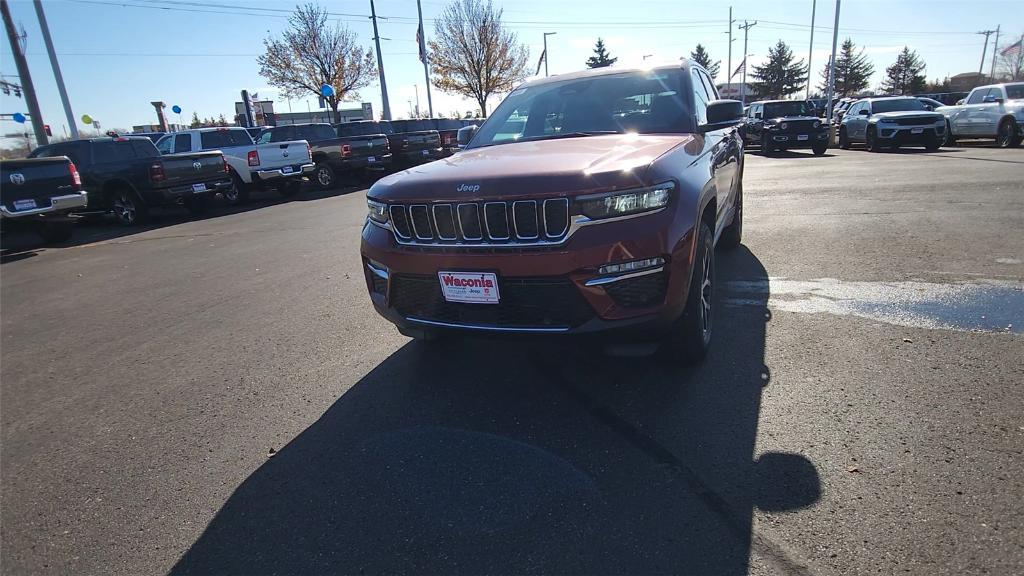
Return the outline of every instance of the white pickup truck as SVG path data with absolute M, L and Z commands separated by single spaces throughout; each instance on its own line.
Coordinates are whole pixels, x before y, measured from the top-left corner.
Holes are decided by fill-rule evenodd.
M 315 169 L 308 143 L 304 140 L 298 140 L 265 144 L 255 144 L 246 129 L 241 127 L 217 127 L 193 129 L 167 134 L 156 143 L 157 149 L 163 154 L 212 150 L 218 150 L 222 152 L 230 168 L 234 185 L 232 189 L 223 193 L 229 204 L 240 204 L 246 201 L 252 188 L 272 187 L 285 195 L 292 195 L 300 189 L 304 174 L 311 172 Z
M 1019 146 L 1024 136 L 1024 82 L 980 86 L 973 89 L 961 105 L 939 107 L 934 110 L 944 115 L 947 122 L 947 144 L 952 144 L 956 139 L 985 138 L 994 138 L 997 146 L 1007 148 Z

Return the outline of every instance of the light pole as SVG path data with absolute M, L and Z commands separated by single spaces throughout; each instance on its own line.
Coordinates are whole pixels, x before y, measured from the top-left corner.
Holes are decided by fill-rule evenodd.
M 543 43 L 544 47 L 543 50 L 545 69 L 545 74 L 546 78 L 549 74 L 548 69 L 548 64 L 549 58 L 547 46 L 547 38 L 548 36 L 557 34 L 557 32 L 544 32 L 543 35 Z
M 738 25 L 739 28 L 744 30 L 744 56 L 742 65 L 743 69 L 743 72 L 741 88 L 741 101 L 744 106 L 745 102 L 747 87 L 746 78 L 748 65 L 747 60 L 749 56 L 748 51 L 748 37 L 749 29 L 757 24 L 757 21 L 750 23 L 745 20 L 743 25 Z
M 806 99 L 809 99 L 811 84 L 811 78 L 812 70 L 811 65 L 813 53 L 814 31 L 816 11 L 816 0 L 812 0 L 812 19 L 810 37 L 810 42 L 807 67 L 808 69 L 807 86 Z
M 55 77 L 58 90 L 66 116 L 71 127 L 72 138 L 78 140 L 79 136 L 76 122 L 72 111 L 61 71 L 42 5 L 41 0 L 34 0 L 34 5 L 39 21 L 41 30 Z
M 838 32 L 838 27 L 840 15 L 841 0 L 836 0 L 835 18 L 834 23 L 832 49 L 831 57 L 829 67 L 829 74 L 827 94 L 827 116 L 830 127 L 831 125 L 830 138 L 830 143 L 835 134 L 835 127 L 833 124 L 833 111 L 834 113 L 833 99 L 835 80 L 835 66 Z
M 728 60 L 726 73 L 729 75 L 726 82 L 727 87 L 731 82 L 733 74 L 731 65 L 732 59 L 732 44 L 734 40 L 732 37 L 732 25 L 736 22 L 732 17 L 732 8 L 730 5 L 729 12 L 729 18 L 727 34 L 728 34 Z
M 377 25 L 377 17 L 373 0 L 370 0 L 371 12 L 371 17 L 373 25 L 374 39 L 376 47 L 379 77 L 381 87 L 383 115 L 385 120 L 391 120 L 391 113 L 387 91 L 383 64 L 380 46 L 380 38 Z

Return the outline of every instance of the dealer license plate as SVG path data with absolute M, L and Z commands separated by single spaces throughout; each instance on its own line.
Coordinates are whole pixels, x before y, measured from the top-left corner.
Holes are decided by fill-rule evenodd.
M 919 134 L 923 133 L 924 128 L 920 127 L 916 128 L 912 128 L 911 131 L 912 134 Z
M 293 172 L 293 167 L 291 166 L 284 166 L 286 167 L 282 167 L 282 173 L 285 174 L 289 174 Z
M 797 137 L 798 141 L 807 141 L 809 137 L 808 135 L 798 135 Z
M 192 187 L 193 192 L 197 193 L 199 192 L 203 192 L 207 190 L 205 183 L 196 183 L 198 184 L 193 184 Z
M 17 211 L 33 209 L 37 207 L 36 201 L 33 199 L 23 199 L 21 200 L 16 200 L 14 203 L 15 210 Z
M 369 156 L 368 158 L 368 162 L 372 163 L 376 162 L 376 157 L 372 156 Z
M 422 155 L 426 156 L 429 155 L 429 150 L 423 150 L 422 153 Z
M 443 294 L 446 301 L 453 302 L 490 304 L 499 302 L 499 294 L 496 274 L 490 273 L 468 272 L 450 272 L 440 271 L 438 275 Z

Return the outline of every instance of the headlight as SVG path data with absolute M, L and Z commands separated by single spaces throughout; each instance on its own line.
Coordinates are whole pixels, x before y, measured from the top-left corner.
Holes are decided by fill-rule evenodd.
M 788 124 L 785 122 L 784 122 L 779 125 L 779 127 L 780 129 L 785 130 L 788 128 Z
M 669 182 L 647 188 L 625 192 L 618 192 L 578 197 L 575 202 L 578 213 L 594 220 L 628 215 L 656 210 L 664 207 L 668 204 L 671 192 L 675 185 Z
M 367 199 L 368 213 L 368 217 L 375 222 L 384 223 L 388 222 L 389 218 L 388 215 L 388 209 L 387 205 L 373 200 Z

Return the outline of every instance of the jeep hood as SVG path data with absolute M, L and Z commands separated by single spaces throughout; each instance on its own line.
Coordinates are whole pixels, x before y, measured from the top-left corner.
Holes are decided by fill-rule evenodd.
M 473 201 L 477 200 L 534 198 L 555 195 L 573 195 L 650 185 L 647 174 L 651 164 L 667 152 L 681 146 L 687 155 L 698 156 L 705 147 L 693 145 L 703 137 L 688 134 L 657 135 L 615 134 L 510 143 L 468 149 L 447 158 L 402 171 L 380 180 L 371 187 L 368 196 L 386 201 Z

